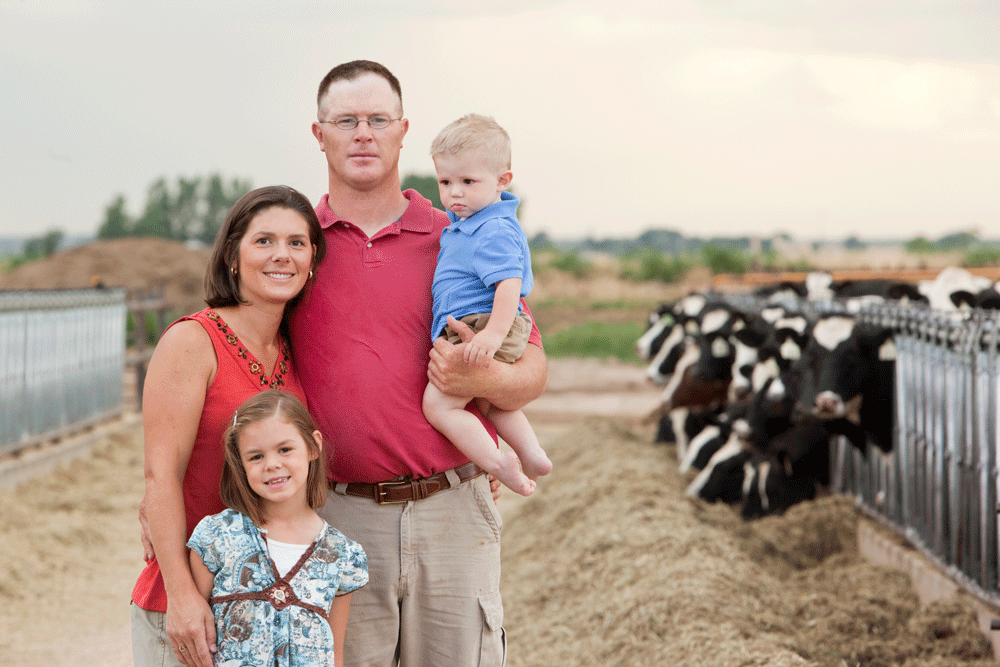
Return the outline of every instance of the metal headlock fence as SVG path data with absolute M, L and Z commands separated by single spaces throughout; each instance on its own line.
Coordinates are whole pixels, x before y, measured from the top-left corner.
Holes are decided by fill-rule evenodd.
M 122 412 L 122 384 L 126 342 L 126 292 L 122 289 L 73 290 L 0 292 L 0 455 L 45 440 L 67 434 L 93 423 L 116 416 Z
M 956 314 L 910 305 L 884 304 L 866 306 L 855 314 L 857 324 L 891 327 L 896 345 L 894 446 L 887 456 L 871 445 L 865 455 L 839 436 L 832 447 L 832 491 L 854 498 L 860 510 L 898 532 L 942 571 L 976 597 L 992 605 L 1000 605 L 1000 554 L 998 550 L 998 465 L 1000 437 L 1000 318 L 994 311 L 976 310 Z M 805 306 L 815 314 L 844 311 L 841 304 L 826 302 Z M 751 301 L 737 298 L 738 305 L 747 306 Z

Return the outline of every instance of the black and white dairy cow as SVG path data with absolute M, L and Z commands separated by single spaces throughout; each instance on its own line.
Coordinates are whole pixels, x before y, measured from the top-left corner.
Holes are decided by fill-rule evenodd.
M 853 317 L 842 315 L 828 315 L 817 320 L 802 365 L 803 378 L 800 390 L 800 404 L 804 410 L 824 419 L 844 418 L 861 425 L 869 441 L 885 453 L 891 451 L 894 418 L 896 349 L 893 329 L 869 324 L 859 325 Z
M 966 269 L 958 267 L 946 267 L 933 280 L 921 281 L 918 285 L 918 290 L 928 301 L 930 307 L 937 310 L 950 311 L 958 310 L 962 305 L 962 299 L 953 299 L 953 295 L 957 293 L 978 294 L 994 286 L 989 279 L 974 275 Z
M 676 322 L 674 314 L 676 303 L 664 303 L 656 310 L 650 313 L 646 330 L 641 337 L 635 343 L 636 356 L 643 361 L 648 361 L 660 348 Z
M 647 378 L 655 384 L 665 385 L 674 373 L 679 362 L 688 345 L 693 341 L 692 336 L 699 331 L 701 316 L 709 301 L 706 295 L 694 293 L 684 297 L 674 304 L 652 325 L 636 343 L 637 354 L 640 358 L 649 361 L 646 372 Z
M 751 460 L 744 468 L 741 516 L 748 520 L 774 514 L 781 514 L 794 504 L 815 498 L 820 489 L 830 484 L 830 442 L 835 435 L 845 435 L 856 447 L 863 448 L 865 435 L 861 427 L 845 418 L 825 419 L 809 414 L 798 420 L 768 443 L 767 450 Z
M 811 301 L 853 301 L 858 306 L 868 303 L 889 300 L 927 303 L 928 299 L 919 286 L 909 282 L 892 279 L 864 279 L 835 281 L 831 273 L 824 271 L 815 271 L 808 274 L 805 282 L 807 287 L 807 299 Z

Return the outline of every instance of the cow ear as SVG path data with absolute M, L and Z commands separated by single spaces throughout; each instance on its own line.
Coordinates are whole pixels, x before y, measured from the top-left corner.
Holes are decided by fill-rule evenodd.
M 969 307 L 975 307 L 976 303 L 976 296 L 967 290 L 957 290 L 948 295 L 953 304 L 956 308 Z

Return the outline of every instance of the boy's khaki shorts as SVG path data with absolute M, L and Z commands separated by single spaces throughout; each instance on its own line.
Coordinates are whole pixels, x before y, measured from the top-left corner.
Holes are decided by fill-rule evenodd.
M 510 330 L 494 357 L 496 360 L 507 363 L 512 363 L 522 356 L 528 343 L 532 325 L 531 317 L 526 313 L 522 311 L 514 320 Z M 469 325 L 475 333 L 484 329 L 490 318 L 490 312 L 480 314 L 471 314 L 461 318 L 461 321 Z M 446 326 L 442 333 L 453 344 L 462 343 L 461 339 L 451 328 Z

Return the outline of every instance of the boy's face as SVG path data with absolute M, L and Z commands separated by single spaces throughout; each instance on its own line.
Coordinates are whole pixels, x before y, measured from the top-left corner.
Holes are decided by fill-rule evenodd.
M 498 172 L 485 161 L 472 154 L 460 153 L 455 155 L 438 155 L 433 157 L 437 174 L 440 196 L 443 206 L 462 220 L 500 200 L 501 194 L 509 185 L 512 175 L 510 171 Z

